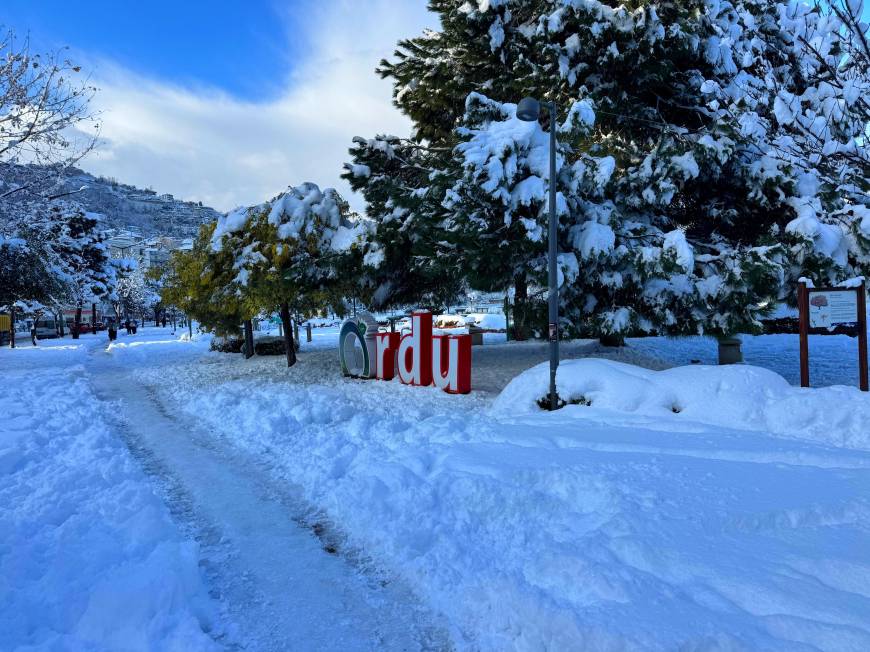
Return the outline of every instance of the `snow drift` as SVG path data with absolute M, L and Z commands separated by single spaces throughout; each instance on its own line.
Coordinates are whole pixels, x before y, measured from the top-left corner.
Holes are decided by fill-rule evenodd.
M 809 389 L 793 387 L 776 373 L 755 366 L 686 366 L 660 371 L 653 371 L 610 360 L 589 358 L 562 361 L 557 374 L 557 390 L 561 399 L 568 403 L 565 410 L 578 417 L 590 416 L 589 410 L 606 410 L 677 421 L 690 421 L 801 438 L 841 447 L 870 450 L 870 396 L 854 388 L 842 386 Z M 549 392 L 549 362 L 534 367 L 515 378 L 496 399 L 492 407 L 493 416 L 513 416 L 541 411 L 537 402 Z
M 0 433 L 0 649 L 130 649 L 204 650 L 218 647 L 205 630 L 215 626 L 218 616 L 200 572 L 198 546 L 180 535 L 166 507 L 121 440 L 110 431 L 105 409 L 88 387 L 83 366 L 69 363 L 84 359 L 84 347 L 59 346 L 17 350 L 4 356 L 4 366 L 14 359 L 16 366 L 7 371 L 7 382 L 0 398 L 0 414 L 5 415 Z M 66 370 L 43 367 L 66 362 Z

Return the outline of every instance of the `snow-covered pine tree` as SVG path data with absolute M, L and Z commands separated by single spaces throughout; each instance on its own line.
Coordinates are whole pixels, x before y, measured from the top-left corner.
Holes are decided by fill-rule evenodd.
M 546 248 L 550 136 L 536 123 L 523 122 L 516 117 L 516 105 L 497 102 L 473 92 L 467 99 L 463 126 L 455 131 L 462 140 L 455 149 L 461 168 L 458 181 L 447 192 L 441 204 L 447 214 L 441 225 L 447 234 L 441 248 L 449 248 L 449 256 L 462 265 L 470 287 L 484 291 L 500 291 L 511 285 L 515 288 L 514 329 L 517 339 L 523 339 L 533 322 L 528 299 L 529 284 L 546 277 Z M 561 220 L 570 220 L 571 210 L 566 198 L 575 196 L 583 169 L 582 164 L 564 165 L 573 152 L 569 144 L 586 137 L 594 124 L 594 114 L 588 102 L 580 101 L 573 106 L 564 123 L 557 125 L 560 145 L 557 155 L 557 213 Z M 577 276 L 577 258 L 572 252 L 560 254 L 560 271 L 563 283 L 573 283 Z
M 487 92 L 493 85 L 501 90 L 500 99 L 518 99 L 528 87 L 521 78 L 530 73 L 521 48 L 513 48 L 511 41 L 495 55 L 490 44 L 499 41 L 498 27 L 470 15 L 472 4 L 445 0 L 430 0 L 430 10 L 440 15 L 442 31 L 428 31 L 420 37 L 400 41 L 394 61 L 382 61 L 377 74 L 393 80 L 395 105 L 413 120 L 415 130 L 409 139 L 383 135 L 372 139 L 356 138 L 344 176 L 355 190 L 362 192 L 367 202 L 366 215 L 375 221 L 375 229 L 370 239 L 374 269 L 369 269 L 375 307 L 415 305 L 437 309 L 452 302 L 468 287 L 466 267 L 470 257 L 453 255 L 461 244 L 450 238 L 444 222 L 451 216 L 442 203 L 462 172 L 452 150 L 460 140 L 456 130 L 464 120 L 466 98 L 474 91 Z M 484 287 L 508 287 L 499 280 L 478 278 Z M 530 16 L 535 9 L 530 5 L 513 8 Z
M 451 160 L 451 146 L 434 146 L 392 136 L 381 135 L 371 139 L 356 138 L 350 151 L 354 162 L 346 164 L 344 176 L 353 189 L 363 193 L 367 204 L 366 215 L 373 220 L 372 231 L 366 238 L 364 254 L 364 272 L 360 282 L 362 291 L 369 295 L 371 305 L 376 308 L 411 305 L 438 309 L 456 299 L 464 284 L 464 271 L 453 260 L 443 256 L 444 244 L 442 222 L 446 215 L 441 205 L 445 193 L 455 180 L 445 171 Z
M 765 67 L 757 69 L 755 84 L 736 83 L 729 87 L 708 89 L 721 110 L 740 115 L 742 129 L 752 138 L 773 132 L 773 151 L 782 163 L 795 171 L 797 194 L 791 201 L 796 217 L 784 227 L 790 238 L 798 238 L 789 258 L 792 266 L 821 284 L 832 284 L 847 276 L 870 275 L 870 149 L 866 146 L 870 118 L 870 36 L 865 16 L 865 3 L 860 0 L 836 0 L 832 2 L 794 3 L 779 8 L 776 48 L 783 53 L 779 61 L 767 59 Z M 745 54 L 752 45 L 744 40 L 736 44 Z
M 395 80 L 395 103 L 415 121 L 415 136 L 427 159 L 425 167 L 394 156 L 392 166 L 368 164 L 382 140 L 358 141 L 348 171 L 365 195 L 380 238 L 396 204 L 421 199 L 410 219 L 429 228 L 420 239 L 402 232 L 411 242 L 411 256 L 427 257 L 431 247 L 438 262 L 473 270 L 482 247 L 469 242 L 480 230 L 459 228 L 471 204 L 491 203 L 483 212 L 495 215 L 503 204 L 502 186 L 487 195 L 467 180 L 488 174 L 466 157 L 468 133 L 481 123 L 473 110 L 466 116 L 466 97 L 476 92 L 503 106 L 505 114 L 522 95 L 555 98 L 561 110 L 558 124 L 578 101 L 586 101 L 595 111 L 594 130 L 564 139 L 559 178 L 566 186 L 559 245 L 565 264 L 575 255 L 580 272 L 562 288 L 563 311 L 573 329 L 609 333 L 635 331 L 731 333 L 758 326 L 758 317 L 784 296 L 802 270 L 805 238 L 792 227 L 808 190 L 800 170 L 780 155 L 764 122 L 775 110 L 772 96 L 751 106 L 737 101 L 741 86 L 746 97 L 765 88 L 797 88 L 806 83 L 801 66 L 788 65 L 788 24 L 782 19 L 788 4 L 763 0 L 643 0 L 624 6 L 597 0 L 515 0 L 466 2 L 443 0 L 430 5 L 442 18 L 442 31 L 400 43 L 394 62 L 382 64 L 381 73 Z M 543 284 L 533 247 L 526 263 L 532 283 Z M 482 126 L 495 140 L 505 121 L 497 118 Z M 499 280 L 475 278 L 479 287 L 493 287 Z M 729 89 L 732 101 L 726 107 L 718 89 Z M 510 160 L 497 153 L 488 162 Z M 517 146 L 509 141 L 503 153 Z
M 72 334 L 75 339 L 79 338 L 82 310 L 85 305 L 97 302 L 110 295 L 116 279 L 116 271 L 114 261 L 109 257 L 107 248 L 103 242 L 102 234 L 98 229 L 101 216 L 93 213 L 88 213 L 75 206 L 54 206 L 51 210 L 59 219 L 60 231 L 53 240 L 52 247 L 57 254 L 65 277 L 69 298 L 76 307 L 75 324 Z
M 55 305 L 61 302 L 66 292 L 65 277 L 58 255 L 53 246 L 60 225 L 53 221 L 60 217 L 59 213 L 47 210 L 40 202 L 20 202 L 14 209 L 9 220 L 0 224 L 0 310 L 7 310 L 17 302 L 29 301 L 47 305 Z

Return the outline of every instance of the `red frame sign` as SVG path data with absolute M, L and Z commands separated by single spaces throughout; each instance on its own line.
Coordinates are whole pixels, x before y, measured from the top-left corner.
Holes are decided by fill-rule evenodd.
M 857 336 L 859 352 L 859 378 L 861 391 L 870 391 L 870 378 L 868 378 L 868 345 L 866 299 L 866 287 L 864 281 L 857 287 L 836 287 L 818 288 L 808 287 L 807 282 L 801 281 L 798 287 L 799 327 L 800 339 L 800 371 L 802 387 L 809 387 L 809 345 L 808 338 L 810 334 L 828 335 L 841 333 Z M 854 322 L 851 318 L 852 314 L 853 296 L 854 298 Z

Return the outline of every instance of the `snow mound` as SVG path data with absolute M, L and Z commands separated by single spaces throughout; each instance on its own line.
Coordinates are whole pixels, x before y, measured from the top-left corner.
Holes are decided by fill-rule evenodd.
M 139 364 L 144 365 L 157 363 L 164 358 L 172 358 L 200 354 L 206 350 L 212 339 L 210 334 L 203 335 L 195 334 L 192 341 L 186 331 L 173 333 L 155 328 L 147 330 L 136 336 L 127 337 L 111 343 L 104 350 L 117 361 L 127 364 Z
M 13 370 L 0 401 L 4 422 L 0 434 L 0 649 L 107 650 L 210 650 L 218 647 L 207 633 L 218 620 L 200 572 L 198 546 L 180 535 L 167 509 L 121 440 L 112 434 L 104 417 L 106 408 L 87 387 L 83 366 L 75 365 L 63 371 L 28 368 L 21 374 Z M 49 357 L 63 354 L 50 350 Z
M 839 386 L 810 389 L 793 387 L 777 374 L 762 368 L 747 365 L 717 366 L 692 365 L 659 371 L 653 371 L 610 360 L 587 358 L 561 362 L 557 376 L 557 390 L 560 398 L 570 404 L 565 408 L 578 417 L 589 416 L 589 409 L 612 411 L 660 418 L 675 421 L 689 421 L 800 438 L 841 447 L 870 450 L 870 396 L 851 387 Z M 538 401 L 547 395 L 549 384 L 549 363 L 543 363 L 517 376 L 492 403 L 493 416 L 513 416 L 539 411 Z
M 506 330 L 506 319 L 504 313 L 470 313 L 467 317 L 472 321 L 474 325 L 485 330 L 502 331 Z

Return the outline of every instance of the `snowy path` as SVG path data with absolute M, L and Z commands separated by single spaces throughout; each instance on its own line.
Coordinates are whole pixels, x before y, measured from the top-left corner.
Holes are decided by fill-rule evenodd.
M 162 407 L 157 396 L 132 380 L 129 369 L 106 360 L 103 352 L 96 352 L 92 381 L 98 395 L 105 400 L 120 400 L 117 426 L 147 471 L 159 478 L 175 516 L 200 543 L 212 594 L 222 602 L 237 630 L 225 642 L 252 650 L 394 650 L 443 649 L 443 637 L 427 625 L 424 613 L 398 584 L 364 572 L 329 546 L 328 529 L 321 524 L 305 528 L 306 509 L 287 485 L 277 486 L 262 467 L 237 453 L 223 449 L 191 419 L 172 415 Z
M 0 350 L 4 382 L 0 397 L 0 641 L 0 650 L 214 650 L 224 630 L 215 601 L 210 598 L 199 565 L 199 547 L 181 532 L 151 481 L 111 424 L 109 405 L 97 400 L 86 379 L 89 360 L 86 349 L 95 341 Z

